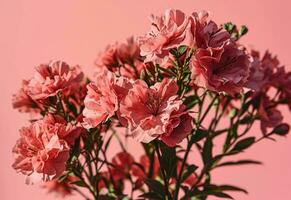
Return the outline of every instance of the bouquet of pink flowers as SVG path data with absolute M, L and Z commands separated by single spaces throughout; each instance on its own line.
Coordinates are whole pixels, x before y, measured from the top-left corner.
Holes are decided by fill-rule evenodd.
M 13 107 L 31 114 L 30 125 L 20 130 L 20 136 L 13 149 L 15 156 L 14 169 L 25 175 L 27 184 L 44 182 L 43 187 L 66 195 L 76 192 L 86 199 L 117 199 L 204 200 L 211 196 L 223 198 L 232 198 L 229 193 L 235 191 L 247 193 L 244 189 L 230 185 L 217 185 L 212 177 L 212 172 L 220 167 L 250 164 L 260 164 L 260 161 L 245 159 L 232 161 L 232 158 L 264 139 L 273 139 L 277 136 L 285 136 L 289 130 L 289 125 L 285 124 L 279 106 L 288 106 L 291 110 L 291 73 L 286 71 L 276 58 L 266 51 L 263 55 L 244 46 L 239 40 L 249 31 L 245 26 L 238 27 L 230 22 L 220 26 L 210 19 L 208 12 L 195 12 L 191 15 L 187 15 L 180 10 L 170 9 L 160 16 L 151 16 L 151 28 L 145 35 L 135 38 L 131 37 L 126 42 L 109 45 L 96 61 L 96 72 L 92 81 L 85 77 L 79 66 L 71 66 L 61 61 L 55 61 L 37 66 L 33 77 L 23 81 L 20 91 L 13 96 Z M 135 138 L 136 144 L 144 148 L 144 154 L 137 158 L 128 150 L 126 145 L 130 138 Z M 252 126 L 260 122 L 261 134 L 250 134 Z M 120 148 L 117 154 L 112 155 L 112 148 L 117 148 L 117 143 Z M 191 154 L 198 155 L 193 159 L 189 159 Z

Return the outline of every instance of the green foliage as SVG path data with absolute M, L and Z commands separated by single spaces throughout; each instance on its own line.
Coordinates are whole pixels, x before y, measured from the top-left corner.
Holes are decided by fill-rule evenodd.
M 248 32 L 248 28 L 244 25 L 243 25 L 238 29 L 236 25 L 231 22 L 229 22 L 224 24 L 223 23 L 223 28 L 230 34 L 233 39 L 238 40 L 243 36 L 247 34 Z

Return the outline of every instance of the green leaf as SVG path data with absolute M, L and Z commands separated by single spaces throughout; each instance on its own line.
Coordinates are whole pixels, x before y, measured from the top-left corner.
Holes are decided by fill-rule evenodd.
M 279 125 L 274 128 L 272 132 L 273 133 L 277 135 L 283 136 L 287 135 L 290 129 L 290 127 L 287 123 L 283 123 Z
M 178 52 L 176 48 L 173 48 L 169 50 L 170 53 L 176 57 L 178 57 Z
M 204 165 L 206 165 L 210 163 L 213 157 L 212 153 L 213 143 L 211 139 L 212 138 L 207 138 L 207 139 L 203 147 L 202 156 Z
M 147 180 L 146 178 L 145 183 L 151 190 L 157 194 L 162 195 L 160 196 L 165 196 L 165 194 L 164 187 L 162 183 L 156 180 L 148 179 Z
M 208 131 L 206 130 L 201 129 L 197 129 L 192 136 L 190 140 L 191 145 L 192 144 L 196 143 L 205 138 L 209 135 Z
M 98 199 L 103 200 L 115 200 L 116 198 L 112 196 L 106 195 L 99 195 Z
M 160 144 L 162 144 L 160 149 L 162 154 L 161 155 L 161 162 L 160 164 L 161 166 L 165 171 L 168 178 L 175 176 L 176 171 L 177 167 L 177 162 L 178 158 L 176 154 L 176 150 L 175 148 L 171 148 L 167 146 L 162 143 Z
M 164 198 L 158 194 L 154 192 L 148 192 L 146 193 L 145 193 L 139 196 L 139 197 L 151 200 L 155 199 L 156 200 L 164 200 Z
M 178 47 L 178 51 L 179 55 L 180 56 L 184 55 L 188 48 L 188 46 L 184 45 L 182 45 Z
M 247 115 L 243 117 L 239 122 L 241 124 L 250 124 L 254 119 L 255 118 L 251 115 Z
M 240 188 L 236 186 L 228 185 L 208 185 L 210 186 L 206 186 L 205 189 L 206 190 L 214 191 L 216 192 L 231 191 L 242 192 L 246 194 L 248 194 L 248 192 L 244 189 Z
M 228 194 L 221 192 L 215 192 L 208 194 L 211 195 L 221 198 L 234 199 L 233 197 Z
M 255 137 L 249 137 L 247 138 L 246 138 L 237 142 L 231 151 L 231 152 L 236 153 L 236 152 L 240 152 L 248 148 L 253 144 L 254 144 L 255 140 Z
M 184 105 L 186 105 L 186 109 L 184 110 L 187 110 L 193 108 L 196 104 L 200 103 L 200 99 L 195 95 L 190 96 L 186 97 L 184 101 Z
M 196 171 L 197 168 L 198 170 L 198 167 L 197 166 L 192 164 L 193 165 L 190 165 L 186 167 L 186 171 L 184 173 L 182 177 L 182 182 L 184 182 L 190 175 Z
M 78 186 L 81 187 L 86 187 L 85 183 L 81 180 L 77 180 L 79 181 L 77 181 L 70 183 Z
M 244 35 L 248 32 L 248 28 L 244 25 L 242 26 L 241 27 L 239 33 L 240 37 Z
M 230 34 L 236 27 L 232 22 L 228 22 L 223 25 L 225 30 L 227 30 Z
M 240 160 L 238 161 L 234 161 L 224 162 L 220 164 L 219 163 L 216 167 L 230 166 L 245 165 L 252 164 L 261 165 L 262 163 L 263 162 L 252 160 Z
M 229 112 L 229 117 L 232 118 L 236 117 L 238 113 L 238 109 L 234 108 L 230 110 L 232 111 Z

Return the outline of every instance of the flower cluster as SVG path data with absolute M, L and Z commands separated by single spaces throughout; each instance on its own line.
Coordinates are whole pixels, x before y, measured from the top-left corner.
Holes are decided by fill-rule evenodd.
M 115 73 L 120 76 L 123 76 L 128 78 L 137 79 L 140 77 L 141 72 L 145 67 L 145 65 L 142 58 L 140 54 L 140 49 L 138 45 L 133 37 L 127 38 L 127 42 L 123 43 L 117 43 L 110 45 L 108 45 L 104 52 L 100 54 L 97 60 L 96 61 L 97 73 L 104 70 L 104 68 L 110 70 L 110 71 Z
M 256 160 L 241 160 L 237 162 L 224 162 L 223 158 L 237 155 L 263 139 L 272 139 L 276 136 L 285 136 L 289 130 L 289 124 L 285 123 L 280 107 L 288 105 L 291 110 L 291 73 L 281 66 L 276 56 L 272 56 L 268 51 L 262 56 L 256 51 L 246 47 L 238 41 L 247 31 L 245 25 L 240 28 L 230 22 L 220 26 L 209 18 L 209 13 L 204 11 L 188 15 L 179 10 L 170 9 L 160 16 L 151 16 L 151 28 L 146 34 L 135 39 L 131 37 L 126 42 L 109 45 L 98 57 L 95 63 L 96 72 L 92 80 L 86 79 L 79 66 L 71 66 L 61 61 L 55 61 L 36 67 L 34 76 L 27 80 L 23 80 L 21 89 L 13 97 L 13 107 L 21 111 L 35 114 L 29 126 L 22 128 L 13 151 L 16 157 L 12 167 L 27 176 L 27 183 L 33 183 L 40 180 L 46 182 L 44 187 L 51 191 L 56 191 L 65 196 L 77 192 L 85 198 L 90 199 L 79 187 L 86 188 L 94 199 L 193 199 L 206 199 L 208 195 L 230 198 L 225 192 L 229 190 L 246 191 L 232 185 L 216 185 L 213 181 L 211 175 L 214 169 L 228 165 L 251 164 L 260 164 Z M 128 138 L 133 138 L 145 151 L 137 160 L 135 153 L 128 151 Z M 255 122 L 260 122 L 262 134 L 251 136 L 247 135 Z M 201 156 L 201 162 L 196 156 L 194 163 L 187 158 L 194 151 Z M 226 138 L 223 144 L 216 142 L 218 136 Z M 120 152 L 110 156 L 120 145 Z M 225 122 L 221 123 L 223 117 Z
M 32 123 L 29 127 L 25 127 L 20 130 L 21 137 L 16 143 L 13 149 L 13 153 L 15 153 L 16 157 L 13 168 L 29 176 L 28 182 L 33 182 L 41 179 L 46 180 L 60 176 L 66 168 L 66 161 L 68 160 L 70 147 L 74 144 L 75 139 L 79 137 L 82 131 L 82 128 L 69 124 L 62 118 L 49 114 L 42 119 Z

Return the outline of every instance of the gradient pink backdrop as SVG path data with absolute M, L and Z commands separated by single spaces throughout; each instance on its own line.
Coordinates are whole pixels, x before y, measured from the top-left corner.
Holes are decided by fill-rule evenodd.
M 1 81 L 0 87 L 1 103 L 0 131 L 1 135 L 0 142 L 0 199 L 7 200 L 25 199 L 34 200 L 43 200 L 54 199 L 54 195 L 48 195 L 37 186 L 25 186 L 24 177 L 15 173 L 10 167 L 13 160 L 11 149 L 18 136 L 18 129 L 26 123 L 27 115 L 20 114 L 11 108 L 11 95 L 18 89 L 22 78 L 30 77 L 35 65 L 54 59 L 62 59 L 71 64 L 80 64 L 87 73 L 91 72 L 95 55 L 108 44 L 117 40 L 122 40 L 131 35 L 138 35 L 144 33 L 149 28 L 148 15 L 152 13 L 159 13 L 170 7 L 181 9 L 189 14 L 193 11 L 205 9 L 212 12 L 212 16 L 219 24 L 230 20 L 238 24 L 247 24 L 250 30 L 244 42 L 248 44 L 252 44 L 261 50 L 269 49 L 278 55 L 281 62 L 287 66 L 291 66 L 290 49 L 291 45 L 290 32 L 291 5 L 289 0 L 219 0 L 159 1 L 155 0 L 135 1 L 129 1 L 67 0 L 0 0 L 0 19 L 1 31 L 0 35 Z M 218 183 L 232 183 L 248 189 L 250 195 L 234 195 L 239 200 L 278 200 L 291 200 L 291 137 L 284 139 L 279 138 L 277 143 L 266 141 L 256 146 L 242 156 L 246 158 L 256 158 L 264 162 L 264 166 L 247 166 L 240 168 L 229 168 L 215 172 L 215 174 Z M 291 124 L 290 113 L 285 119 Z M 259 129 L 253 129 L 255 133 L 259 133 Z

